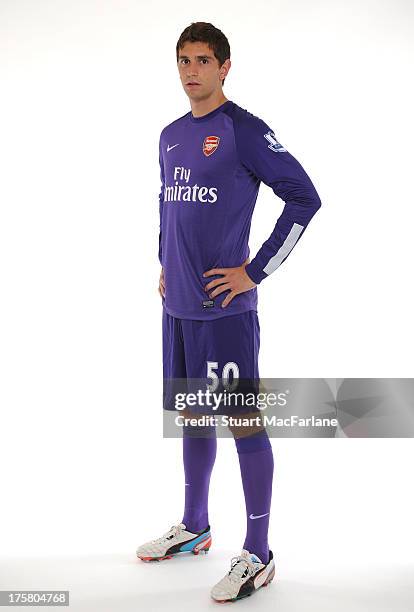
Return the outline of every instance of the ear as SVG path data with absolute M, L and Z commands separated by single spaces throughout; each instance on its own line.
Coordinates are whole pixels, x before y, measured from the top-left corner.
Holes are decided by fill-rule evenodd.
M 226 77 L 229 71 L 231 66 L 231 62 L 230 59 L 226 59 L 222 66 L 220 68 L 219 75 L 220 73 L 220 78 L 223 79 Z

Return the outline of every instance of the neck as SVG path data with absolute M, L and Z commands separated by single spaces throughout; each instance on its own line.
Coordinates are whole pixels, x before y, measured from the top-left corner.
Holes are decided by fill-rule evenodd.
M 191 110 L 194 117 L 200 117 L 207 114 L 211 112 L 228 100 L 224 95 L 222 90 L 206 99 L 200 100 L 196 100 L 190 99 L 191 106 Z

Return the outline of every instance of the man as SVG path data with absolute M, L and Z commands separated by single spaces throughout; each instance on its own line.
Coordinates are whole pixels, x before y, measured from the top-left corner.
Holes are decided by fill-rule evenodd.
M 231 370 L 235 378 L 258 380 L 259 323 L 257 312 L 257 286 L 278 268 L 296 245 L 321 203 L 313 184 L 300 164 L 277 140 L 273 131 L 265 122 L 226 98 L 222 88 L 231 66 L 229 42 L 222 32 L 209 23 L 197 22 L 186 28 L 177 42 L 176 51 L 180 79 L 191 106 L 191 111 L 165 127 L 160 135 L 159 156 L 161 172 L 159 258 L 162 268 L 159 283 L 163 306 L 163 359 L 164 379 L 223 378 Z M 271 581 L 275 572 L 273 554 L 267 543 L 273 474 L 273 454 L 267 431 L 263 429 L 253 434 L 235 437 L 246 504 L 247 530 L 241 554 L 232 558 L 230 570 L 210 591 L 216 601 L 236 600 L 249 595 Z M 193 436 L 189 428 L 183 428 L 183 459 L 185 475 L 185 505 L 183 519 L 162 536 L 139 547 L 136 555 L 143 560 L 161 560 L 185 551 L 208 551 L 212 542 L 208 514 L 208 494 L 210 478 L 216 455 L 217 435 Z M 252 215 L 261 181 L 269 186 L 286 204 L 270 236 L 250 262 L 248 242 Z

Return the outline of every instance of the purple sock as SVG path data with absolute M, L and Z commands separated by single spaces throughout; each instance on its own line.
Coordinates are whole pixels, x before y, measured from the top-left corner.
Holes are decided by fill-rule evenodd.
M 243 548 L 255 554 L 266 564 L 269 558 L 268 532 L 270 513 L 274 464 L 272 448 L 267 432 L 263 430 L 257 434 L 235 440 L 238 454 L 245 499 L 247 518 L 247 531 Z
M 187 530 L 194 532 L 198 532 L 204 529 L 209 525 L 208 512 L 208 497 L 210 478 L 216 457 L 217 443 L 216 434 L 209 437 L 194 437 L 183 435 L 183 458 L 185 477 L 185 506 L 184 515 L 182 521 L 186 526 Z

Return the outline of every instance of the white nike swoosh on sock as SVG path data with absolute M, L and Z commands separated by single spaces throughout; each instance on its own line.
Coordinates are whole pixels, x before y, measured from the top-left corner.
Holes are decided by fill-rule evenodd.
M 268 515 L 269 513 L 269 512 L 261 515 L 254 516 L 253 514 L 251 514 L 249 516 L 249 518 L 254 520 L 255 519 L 261 518 Z

